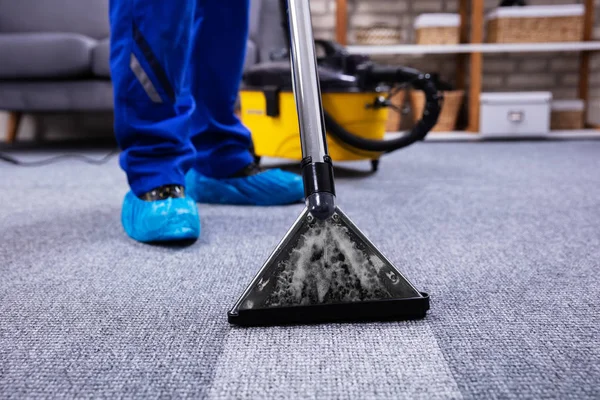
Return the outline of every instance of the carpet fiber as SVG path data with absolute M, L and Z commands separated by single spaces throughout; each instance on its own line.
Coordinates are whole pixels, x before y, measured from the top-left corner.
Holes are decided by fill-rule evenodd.
M 425 320 L 399 323 L 337 324 L 302 327 L 242 329 L 229 326 L 225 314 L 299 213 L 303 205 L 262 208 L 199 205 L 203 228 L 201 240 L 187 247 L 150 246 L 127 239 L 119 222 L 121 200 L 128 187 L 116 159 L 100 167 L 67 160 L 39 169 L 0 164 L 0 394 L 0 398 L 154 398 L 261 399 L 437 399 L 525 398 L 596 399 L 600 397 L 600 141 L 560 142 L 422 143 L 385 157 L 377 175 L 367 175 L 368 163 L 343 164 L 337 169 L 339 205 L 419 289 L 430 293 L 433 307 Z M 27 160 L 42 156 L 28 153 L 12 153 Z

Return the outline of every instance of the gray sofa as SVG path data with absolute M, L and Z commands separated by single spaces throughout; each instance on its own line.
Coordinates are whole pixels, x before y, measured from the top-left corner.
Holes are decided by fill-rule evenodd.
M 97 111 L 111 111 L 113 104 L 109 62 L 109 41 L 108 0 L 0 0 L 0 109 L 9 112 L 7 131 L 7 142 L 15 141 L 21 117 L 24 113 Z M 271 52 L 285 46 L 284 37 L 280 23 L 279 2 L 274 0 L 251 0 L 250 31 L 246 59 L 246 67 L 269 59 Z

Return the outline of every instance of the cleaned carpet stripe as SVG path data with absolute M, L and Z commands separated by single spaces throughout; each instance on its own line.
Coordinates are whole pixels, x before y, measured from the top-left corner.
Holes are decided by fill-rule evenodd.
M 423 322 L 405 322 L 401 323 L 334 325 L 303 327 L 292 327 L 233 329 L 228 336 L 209 394 L 210 400 L 221 400 L 237 398 L 252 399 L 428 399 L 458 399 L 462 398 L 443 355 L 429 326 Z

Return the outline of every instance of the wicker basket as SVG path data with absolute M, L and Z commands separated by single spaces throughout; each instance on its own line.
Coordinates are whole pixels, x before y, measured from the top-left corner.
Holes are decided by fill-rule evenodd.
M 394 45 L 402 42 L 402 34 L 400 29 L 396 27 L 384 26 L 375 26 L 368 28 L 360 28 L 355 31 L 355 42 L 359 45 Z
M 579 130 L 584 128 L 584 115 L 585 103 L 580 100 L 568 100 L 566 101 L 555 101 L 552 103 L 551 120 L 551 130 Z
M 406 90 L 400 90 L 393 95 L 390 99 L 391 103 L 398 109 L 396 110 L 390 108 L 389 110 L 388 119 L 386 123 L 386 132 L 396 132 L 401 130 L 402 117 L 402 113 L 397 111 L 398 110 L 401 110 L 404 105 L 406 97 Z
M 540 6 L 508 7 L 500 7 L 487 16 L 487 33 L 486 42 L 491 43 L 528 43 L 580 41 L 583 37 L 584 7 L 579 4 L 572 5 Z
M 414 25 L 416 32 L 416 43 L 419 45 L 443 45 L 458 44 L 460 41 L 460 15 L 456 14 L 422 14 L 417 17 Z
M 432 132 L 447 132 L 455 130 L 458 117 L 464 98 L 465 93 L 461 90 L 457 90 L 453 91 L 447 91 L 443 92 L 444 98 L 442 109 L 437 124 L 433 127 Z M 412 108 L 414 122 L 420 119 L 422 114 L 425 103 L 425 97 L 423 92 L 421 91 L 412 90 L 410 95 Z

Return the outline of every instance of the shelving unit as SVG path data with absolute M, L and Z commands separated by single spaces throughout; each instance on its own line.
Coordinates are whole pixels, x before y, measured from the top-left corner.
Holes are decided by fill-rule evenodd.
M 469 44 L 447 45 L 398 45 L 364 46 L 357 45 L 345 46 L 349 53 L 373 55 L 399 55 L 397 54 L 410 55 L 443 54 L 468 54 L 476 52 L 487 53 L 503 53 L 508 52 L 512 53 L 525 52 L 553 52 L 557 51 L 568 52 L 574 52 L 600 50 L 600 41 L 592 41 L 588 42 L 571 42 L 549 43 L 529 43 L 507 44 Z
M 592 33 L 594 21 L 594 0 L 584 0 L 585 13 L 583 42 L 527 43 L 503 44 L 491 44 L 483 43 L 484 33 L 484 0 L 459 0 L 459 11 L 462 23 L 460 30 L 461 45 L 403 45 L 381 46 L 348 46 L 347 39 L 348 34 L 347 29 L 348 23 L 347 0 L 337 0 L 336 40 L 341 44 L 347 46 L 348 52 L 372 55 L 416 55 L 439 54 L 457 54 L 457 74 L 456 79 L 458 88 L 465 89 L 466 85 L 466 71 L 470 70 L 470 84 L 468 90 L 469 106 L 469 115 L 468 132 L 478 132 L 479 128 L 480 109 L 479 98 L 482 90 L 483 68 L 483 55 L 494 53 L 549 52 L 580 52 L 580 57 L 578 97 L 588 104 L 589 96 L 589 85 L 590 53 L 596 51 L 600 51 L 600 41 L 592 41 Z M 469 1 L 471 5 L 471 11 L 469 15 Z M 470 20 L 471 24 L 466 23 Z
M 555 130 L 544 136 L 545 139 L 558 140 L 587 139 L 600 139 L 600 131 L 596 129 L 585 129 L 583 130 Z M 433 135 L 429 135 L 424 139 L 427 141 L 435 142 L 452 140 L 450 141 L 484 141 L 488 139 L 479 135 L 474 135 L 473 133 L 464 131 L 453 131 L 451 132 L 437 132 Z M 389 138 L 392 138 L 399 133 L 389 133 Z M 531 140 L 539 139 L 539 137 L 532 136 Z

